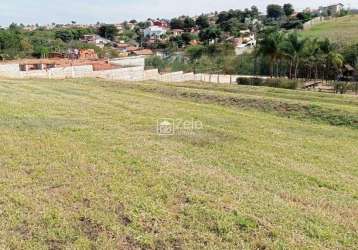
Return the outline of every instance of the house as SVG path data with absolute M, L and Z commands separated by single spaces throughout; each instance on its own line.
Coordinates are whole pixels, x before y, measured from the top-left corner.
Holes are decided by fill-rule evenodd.
M 105 45 L 113 43 L 111 41 L 102 37 L 98 35 L 94 35 L 94 34 L 92 35 L 84 35 L 83 39 L 81 39 L 81 41 L 89 44 L 93 44 L 101 48 L 103 48 Z
M 169 27 L 169 23 L 167 21 L 163 20 L 161 20 L 157 19 L 157 20 L 152 21 L 154 27 L 155 26 L 165 28 L 165 29 Z
M 158 26 L 151 26 L 147 28 L 144 31 L 144 36 L 147 37 L 159 37 L 165 34 L 166 34 L 166 29 L 162 27 Z
M 184 32 L 184 30 L 180 29 L 173 29 L 171 30 L 174 36 L 179 36 L 183 34 Z
M 252 49 L 256 46 L 257 42 L 255 34 L 253 33 L 249 30 L 244 30 L 240 31 L 240 37 L 231 39 L 229 40 L 232 40 L 235 48 L 235 51 L 236 55 L 240 55 L 247 51 L 251 50 Z
M 342 75 L 340 80 L 347 81 L 356 81 L 354 80 L 358 79 L 358 73 L 356 69 L 349 64 L 345 64 L 342 71 Z
M 328 16 L 335 16 L 340 14 L 344 8 L 344 5 L 341 3 L 339 3 L 337 4 L 324 7 L 319 7 L 319 12 L 321 15 Z
M 123 23 L 118 23 L 116 24 L 113 25 L 117 28 L 119 34 L 123 33 L 124 28 Z

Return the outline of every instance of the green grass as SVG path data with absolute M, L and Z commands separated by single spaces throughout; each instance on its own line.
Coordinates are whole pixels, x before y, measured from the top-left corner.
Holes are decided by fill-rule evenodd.
M 315 25 L 310 29 L 303 32 L 304 36 L 307 37 L 328 38 L 332 41 L 336 42 L 343 45 L 349 45 L 354 43 L 358 43 L 358 15 L 351 15 L 342 17 L 331 20 Z
M 198 84 L 119 83 L 92 79 L 75 80 L 0 80 L 0 249 L 11 249 L 203 249 L 354 249 L 358 244 L 358 106 L 358 99 L 353 96 L 345 96 L 259 87 Z M 178 129 L 174 136 L 159 136 L 156 132 L 157 121 L 161 118 L 202 121 L 203 128 L 195 130 Z

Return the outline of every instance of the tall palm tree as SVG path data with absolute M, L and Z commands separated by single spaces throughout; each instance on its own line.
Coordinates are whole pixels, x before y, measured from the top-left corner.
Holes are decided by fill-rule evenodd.
M 302 60 L 303 60 L 306 66 L 306 72 L 308 68 L 308 73 L 306 75 L 308 79 L 312 79 L 312 73 L 314 73 L 314 79 L 318 79 L 319 78 L 318 73 L 319 75 L 319 67 L 322 67 L 324 64 L 323 55 L 320 49 L 320 44 L 318 38 L 314 38 L 312 39 L 306 39 L 305 46 L 303 50 Z
M 337 51 L 336 45 L 331 43 L 328 39 L 327 39 L 320 41 L 320 49 L 321 51 L 324 55 L 326 63 L 326 73 L 325 75 L 332 78 L 335 78 L 336 74 L 340 71 L 343 66 L 344 62 L 344 57 L 339 53 Z
M 273 31 L 275 32 L 267 33 L 265 34 L 262 40 L 260 40 L 259 45 L 259 49 L 258 53 L 263 55 L 269 57 L 270 67 L 270 76 L 273 77 L 274 73 L 274 67 L 276 63 L 277 65 L 277 61 L 282 55 L 280 48 L 280 45 L 282 41 L 283 37 L 283 33 L 279 31 Z M 278 70 L 276 70 L 276 75 L 278 74 Z
M 335 75 L 337 75 L 337 73 L 340 73 L 342 66 L 343 68 L 344 61 L 344 57 L 339 53 L 335 51 L 332 51 L 327 55 L 329 64 L 334 70 Z
M 297 78 L 298 73 L 298 69 L 300 62 L 301 57 L 303 53 L 305 47 L 306 39 L 301 38 L 296 31 L 291 33 L 288 33 L 284 38 L 280 45 L 280 49 L 285 57 L 289 59 L 290 63 L 289 70 L 289 77 L 292 78 L 292 68 L 294 71 L 294 78 Z

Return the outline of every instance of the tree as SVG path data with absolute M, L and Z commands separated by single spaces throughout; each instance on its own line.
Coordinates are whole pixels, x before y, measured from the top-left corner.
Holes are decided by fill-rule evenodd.
M 118 29 L 113 25 L 102 25 L 98 30 L 97 34 L 105 38 L 113 41 L 114 39 L 118 34 Z
M 274 67 L 277 62 L 278 58 L 282 55 L 282 51 L 280 49 L 280 45 L 282 41 L 283 37 L 283 36 L 282 32 L 276 31 L 267 31 L 267 32 L 261 40 L 260 39 L 259 45 L 259 49 L 258 53 L 269 58 L 270 68 L 270 76 L 272 77 L 274 74 Z M 278 74 L 278 70 L 276 70 L 276 77 Z
M 210 26 L 209 21 L 207 16 L 203 15 L 202 15 L 198 17 L 196 21 L 196 25 L 201 29 L 204 29 L 209 27 Z
M 200 40 L 207 43 L 214 40 L 215 41 L 219 38 L 221 37 L 221 30 L 219 28 L 215 27 L 210 27 L 205 29 L 201 31 L 200 30 L 199 36 Z
M 298 19 L 304 21 L 302 22 L 306 22 L 312 19 L 312 14 L 308 12 L 301 12 L 297 14 L 297 17 Z
M 171 37 L 169 40 L 171 43 L 173 47 L 178 48 L 182 48 L 184 45 L 185 44 L 181 36 L 174 36 L 176 37 Z
M 141 29 L 145 29 L 149 27 L 150 26 L 150 22 L 146 21 L 148 22 L 140 22 L 136 25 Z
M 190 44 L 190 43 L 193 39 L 193 35 L 189 32 L 184 32 L 181 36 L 182 39 L 185 44 L 186 45 Z
M 306 73 L 305 75 L 308 79 L 312 78 L 312 74 L 314 74 L 314 79 L 318 79 L 319 77 L 319 66 L 325 65 L 324 64 L 323 54 L 320 48 L 318 37 L 313 39 L 306 39 L 305 46 L 303 52 L 302 60 L 304 64 L 306 69 L 305 68 Z
M 291 16 L 294 12 L 294 10 L 292 4 L 288 3 L 283 5 L 283 10 L 285 14 L 287 17 Z
M 190 60 L 193 61 L 200 59 L 205 52 L 205 47 L 201 45 L 194 45 L 196 46 L 191 46 L 187 48 L 185 52 L 188 57 L 189 55 Z
M 345 49 L 343 54 L 345 58 L 346 63 L 347 62 L 354 67 L 358 66 L 358 43 L 356 44 L 354 44 Z
M 61 31 L 56 31 L 55 35 L 56 39 L 60 39 L 64 42 L 66 43 L 69 42 L 74 39 L 74 36 L 72 32 L 70 31 L 72 30 L 59 30 Z
M 331 51 L 328 55 L 328 61 L 333 68 L 338 72 L 343 66 L 344 62 L 344 57 L 339 53 L 335 51 Z
M 260 14 L 259 10 L 257 6 L 253 5 L 251 8 L 251 17 L 254 18 L 258 18 Z
M 282 7 L 280 5 L 272 4 L 267 6 L 267 15 L 269 18 L 278 19 L 281 17 L 282 17 L 283 13 L 284 13 Z
M 292 32 L 294 33 L 290 33 L 286 36 L 284 38 L 280 45 L 280 51 L 281 49 L 283 55 L 287 58 L 289 58 L 290 63 L 289 64 L 289 78 L 293 78 L 291 77 L 297 78 L 298 74 L 298 69 L 301 57 L 302 56 L 306 40 L 299 37 L 298 33 L 296 32 Z M 292 73 L 292 69 L 293 71 L 293 76 Z
M 192 18 L 188 17 L 187 16 L 184 20 L 184 29 L 189 30 L 193 28 L 194 26 L 195 28 L 195 22 Z
M 164 60 L 158 56 L 152 56 L 150 57 L 145 59 L 145 63 L 146 67 L 149 67 L 157 69 L 160 71 L 164 69 L 166 65 Z
M 181 21 L 183 20 L 177 18 L 174 18 L 170 21 L 170 25 L 171 29 L 184 29 L 184 21 Z
M 248 27 L 245 23 L 239 22 L 241 21 L 237 18 L 232 18 L 226 21 L 221 23 L 220 26 L 223 31 L 228 32 L 232 35 L 235 36 L 239 36 L 240 34 L 240 30 L 244 30 L 248 29 Z

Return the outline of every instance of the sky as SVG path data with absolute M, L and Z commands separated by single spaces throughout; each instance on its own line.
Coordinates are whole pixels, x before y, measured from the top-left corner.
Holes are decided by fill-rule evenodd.
M 296 9 L 304 9 L 305 7 L 318 8 L 316 7 L 337 3 L 337 0 L 302 0 L 298 1 L 282 0 L 182 0 L 54 0 L 50 1 L 46 0 L 2 0 L 0 4 L 0 25 L 6 26 L 13 22 L 27 24 L 34 24 L 67 23 L 74 21 L 85 24 L 97 23 L 97 21 L 109 23 L 118 23 L 122 21 L 134 19 L 139 20 L 144 20 L 148 18 L 170 18 L 182 15 L 194 15 L 216 11 L 248 8 L 255 4 L 263 13 L 267 5 L 272 3 L 281 4 L 288 2 L 292 2 Z M 358 0 L 342 0 L 341 2 L 347 7 L 358 8 Z

